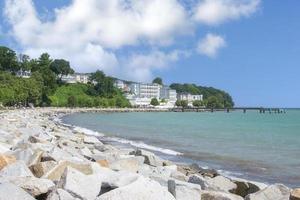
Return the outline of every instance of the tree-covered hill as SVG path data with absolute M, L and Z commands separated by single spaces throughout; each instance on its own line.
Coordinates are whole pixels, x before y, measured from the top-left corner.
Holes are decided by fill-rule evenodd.
M 171 88 L 177 91 L 177 93 L 183 93 L 185 92 L 190 93 L 195 95 L 200 94 L 204 95 L 203 96 L 204 105 L 206 105 L 206 107 L 213 108 L 230 108 L 234 106 L 234 103 L 232 97 L 226 92 L 212 87 L 208 87 L 198 86 L 194 84 L 184 84 L 174 83 L 170 85 L 170 89 Z
M 114 85 L 113 78 L 106 76 L 102 71 L 97 71 L 90 76 L 90 83 L 86 84 L 67 84 L 62 81 L 62 76 L 74 73 L 74 71 L 67 60 L 61 59 L 52 59 L 49 54 L 44 53 L 37 59 L 32 59 L 26 55 L 17 55 L 16 52 L 6 47 L 0 46 L 0 105 L 7 106 L 13 106 L 18 105 L 27 106 L 30 104 L 37 106 L 50 106 L 103 107 L 129 107 L 130 103 Z M 16 76 L 16 73 L 20 71 L 31 71 L 31 78 L 23 78 Z

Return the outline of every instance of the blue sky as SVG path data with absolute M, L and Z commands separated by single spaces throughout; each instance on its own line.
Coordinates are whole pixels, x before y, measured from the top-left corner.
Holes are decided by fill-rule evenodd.
M 55 58 L 64 58 L 70 60 L 73 67 L 78 71 L 84 72 L 100 69 L 111 75 L 139 81 L 148 81 L 157 76 L 161 76 L 167 84 L 175 82 L 186 83 L 193 83 L 220 88 L 230 92 L 238 106 L 273 106 L 300 107 L 300 81 L 298 77 L 300 73 L 300 14 L 299 10 L 300 4 L 298 0 L 281 1 L 239 0 L 173 0 L 155 1 L 141 0 L 142 4 L 132 1 L 112 0 L 108 2 L 103 0 L 73 0 L 31 1 L 1 0 L 0 37 L 0 44 L 16 49 L 20 53 L 26 53 L 35 58 L 42 52 L 47 51 Z

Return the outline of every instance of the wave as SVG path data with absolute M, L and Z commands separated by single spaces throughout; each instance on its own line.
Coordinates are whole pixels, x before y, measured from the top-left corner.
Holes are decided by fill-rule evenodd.
M 140 141 L 134 141 L 121 138 L 105 136 L 105 134 L 100 133 L 96 131 L 78 126 L 68 124 L 64 123 L 62 119 L 60 118 L 54 118 L 53 121 L 54 121 L 68 127 L 73 128 L 73 130 L 84 133 L 84 134 L 94 136 L 106 138 L 108 140 L 119 143 L 124 144 L 128 144 L 136 147 L 153 151 L 160 152 L 164 154 L 176 156 L 181 155 L 183 155 L 183 153 L 179 152 L 169 149 L 162 148 L 155 146 L 150 145 Z
M 73 129 L 76 131 L 81 132 L 87 135 L 94 136 L 98 136 L 102 137 L 105 135 L 101 133 L 100 133 L 96 131 L 95 131 L 85 128 L 77 126 L 73 126 Z
M 140 148 L 149 150 L 159 152 L 170 155 L 179 156 L 177 155 L 182 155 L 182 153 L 169 149 L 162 148 L 155 146 L 149 145 L 139 141 L 134 141 L 121 138 L 113 137 L 108 137 L 110 140 L 116 142 L 124 144 L 130 144 L 128 145 L 134 146 Z

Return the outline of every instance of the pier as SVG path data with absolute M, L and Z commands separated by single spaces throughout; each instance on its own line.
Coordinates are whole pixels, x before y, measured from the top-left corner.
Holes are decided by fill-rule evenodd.
M 226 108 L 222 109 L 206 108 L 188 108 L 176 107 L 178 108 L 174 108 L 170 109 L 170 111 L 175 112 L 225 112 L 229 113 L 233 111 L 242 111 L 243 113 L 247 113 L 247 111 L 256 111 L 260 113 L 261 114 L 270 114 L 274 113 L 275 114 L 285 114 L 286 112 L 286 110 L 285 109 L 277 108 L 273 108 L 255 107 L 242 107 Z

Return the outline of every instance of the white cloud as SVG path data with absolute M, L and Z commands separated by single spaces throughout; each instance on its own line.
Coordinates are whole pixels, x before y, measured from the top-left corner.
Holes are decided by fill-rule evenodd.
M 37 56 L 46 51 L 54 57 L 69 59 L 76 71 L 92 71 L 96 69 L 101 69 L 110 74 L 115 74 L 116 68 L 121 67 L 117 57 L 114 51 L 125 46 L 132 45 L 136 46 L 142 44 L 159 46 L 173 43 L 173 38 L 180 34 L 185 34 L 191 30 L 191 25 L 188 19 L 187 13 L 183 6 L 175 0 L 108 0 L 74 0 L 67 6 L 55 10 L 55 16 L 53 20 L 40 20 L 32 0 L 5 0 L 5 6 L 4 13 L 12 27 L 12 35 L 23 48 L 25 53 L 27 53 L 31 56 Z
M 75 70 L 81 72 L 90 72 L 100 68 L 110 75 L 118 75 L 138 80 L 150 80 L 154 70 L 168 69 L 170 64 L 175 62 L 186 53 L 176 50 L 172 50 L 178 36 L 187 35 L 191 36 L 196 25 L 192 18 L 204 23 L 217 24 L 227 20 L 249 15 L 254 12 L 260 0 L 253 0 L 249 3 L 237 3 L 237 0 L 204 0 L 198 4 L 196 15 L 192 15 L 192 9 L 184 6 L 183 0 L 72 0 L 70 4 L 60 8 L 55 9 L 52 17 L 45 17 L 37 12 L 33 0 L 5 0 L 4 16 L 11 26 L 10 34 L 20 46 L 23 51 L 33 57 L 37 57 L 42 53 L 47 52 L 55 58 L 61 58 L 68 59 Z M 140 47 L 144 50 L 157 49 L 147 54 L 136 53 L 134 49 L 129 52 L 129 57 L 124 58 L 124 55 L 119 55 L 119 50 L 129 46 Z M 220 40 L 218 44 L 208 44 L 207 49 L 202 51 L 211 56 L 216 55 L 218 49 L 225 45 Z M 166 46 L 171 47 L 167 53 L 159 49 Z
M 206 35 L 205 38 L 199 41 L 197 49 L 198 53 L 205 55 L 209 57 L 216 57 L 220 49 L 225 47 L 226 46 L 226 42 L 222 36 L 221 38 L 221 36 L 209 33 L 209 34 Z
M 170 64 L 174 63 L 180 59 L 180 58 L 184 58 L 189 57 L 190 53 L 186 51 L 174 50 L 170 52 L 164 52 L 155 50 L 147 54 L 133 54 L 127 59 L 123 65 L 126 66 L 126 73 L 124 70 L 123 77 L 131 79 L 137 81 L 141 81 L 143 82 L 151 80 L 152 76 L 152 71 L 155 70 L 162 70 L 170 68 Z
M 238 19 L 241 17 L 245 16 L 249 16 L 255 12 L 258 8 L 260 4 L 260 0 L 202 0 L 198 5 L 195 11 L 195 13 L 194 17 L 196 21 L 209 25 L 218 25 L 227 21 L 232 20 Z

